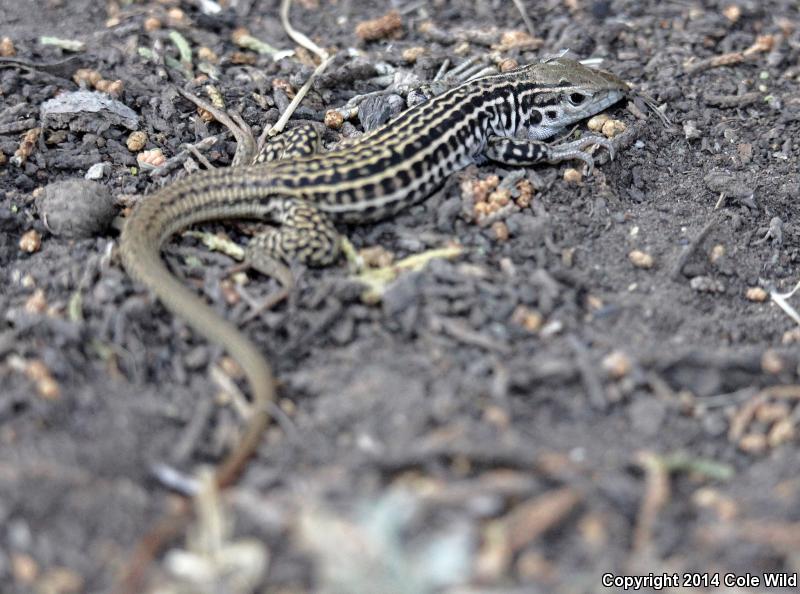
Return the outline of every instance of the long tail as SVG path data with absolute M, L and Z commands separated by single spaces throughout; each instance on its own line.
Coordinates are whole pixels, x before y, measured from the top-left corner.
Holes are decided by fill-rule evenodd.
M 253 453 L 270 418 L 268 408 L 275 399 L 275 381 L 270 366 L 258 348 L 231 323 L 219 317 L 217 313 L 168 271 L 160 256 L 161 246 L 169 236 L 197 222 L 251 215 L 244 195 L 238 201 L 241 207 L 232 214 L 230 194 L 222 198 L 223 191 L 234 184 L 230 170 L 214 170 L 195 175 L 178 181 L 143 201 L 128 219 L 122 232 L 120 246 L 123 265 L 130 276 L 152 290 L 169 311 L 182 318 L 195 330 L 212 342 L 220 344 L 243 369 L 251 388 L 253 411 L 239 443 L 216 468 L 217 484 L 222 488 L 234 483 L 248 459 Z

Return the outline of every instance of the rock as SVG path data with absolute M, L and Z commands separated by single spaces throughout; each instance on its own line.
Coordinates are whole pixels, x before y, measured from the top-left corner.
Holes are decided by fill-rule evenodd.
M 116 213 L 116 209 L 110 192 L 106 187 L 95 182 L 84 180 L 70 180 L 51 184 L 45 187 L 42 193 L 36 198 L 35 203 L 40 217 L 49 231 L 57 236 L 72 238 L 90 237 L 98 235 L 106 231 Z

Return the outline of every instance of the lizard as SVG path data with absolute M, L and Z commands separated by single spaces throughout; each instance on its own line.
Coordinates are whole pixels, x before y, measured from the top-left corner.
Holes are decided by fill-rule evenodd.
M 246 250 L 248 264 L 263 273 L 285 280 L 289 261 L 315 266 L 331 265 L 339 255 L 341 239 L 335 223 L 363 224 L 385 218 L 431 195 L 449 176 L 471 164 L 490 160 L 515 167 L 579 159 L 591 170 L 594 159 L 585 149 L 599 144 L 614 157 L 614 145 L 605 137 L 593 135 L 558 143 L 545 142 L 574 124 L 600 112 L 630 94 L 630 86 L 617 76 L 561 56 L 522 66 L 507 72 L 469 80 L 404 111 L 390 121 L 344 147 L 324 153 L 312 152 L 317 139 L 302 129 L 295 134 L 297 150 L 285 149 L 282 159 L 267 161 L 267 152 L 262 150 L 255 165 L 207 170 L 182 178 L 138 203 L 124 224 L 120 242 L 121 261 L 128 274 L 151 290 L 172 314 L 182 317 L 197 333 L 222 346 L 243 370 L 255 408 L 239 442 L 217 468 L 217 482 L 221 487 L 232 483 L 255 448 L 269 419 L 268 409 L 275 396 L 275 381 L 269 364 L 257 347 L 233 324 L 217 315 L 214 310 L 169 272 L 161 258 L 161 247 L 175 234 L 197 223 L 229 219 L 253 219 L 270 223 L 265 232 L 252 239 Z

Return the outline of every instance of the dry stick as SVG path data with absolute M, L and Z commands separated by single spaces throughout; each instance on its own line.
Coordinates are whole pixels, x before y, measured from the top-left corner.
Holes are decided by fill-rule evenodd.
M 718 223 L 718 219 L 714 218 L 708 222 L 705 226 L 691 242 L 684 248 L 675 265 L 671 274 L 672 280 L 679 280 L 683 267 L 694 252 Z
M 274 136 L 282 132 L 289 119 L 310 89 L 313 82 L 327 67 L 333 59 L 324 48 L 320 47 L 304 34 L 294 29 L 289 20 L 289 15 L 291 0 L 282 0 L 280 15 L 282 24 L 287 33 L 295 42 L 317 55 L 321 61 L 304 85 L 296 94 L 292 101 L 276 123 L 271 128 L 265 128 L 258 141 L 258 145 L 262 147 L 266 138 Z
M 602 410 L 607 407 L 607 402 L 603 385 L 590 359 L 588 350 L 584 344 L 574 335 L 568 335 L 567 340 L 575 356 L 575 363 L 580 375 L 583 386 L 587 393 L 589 402 L 595 409 Z
M 670 488 L 669 475 L 666 465 L 654 452 L 642 451 L 636 457 L 636 462 L 645 472 L 645 493 L 637 515 L 633 538 L 632 552 L 634 556 L 645 555 L 652 541 L 654 531 L 659 512 L 670 499 Z
M 271 128 L 265 128 L 265 131 L 261 134 L 258 143 L 261 147 L 266 138 L 275 136 L 281 132 L 301 101 L 309 91 L 313 82 L 327 67 L 333 59 L 332 55 L 321 62 L 317 67 L 303 86 L 297 93 L 277 122 Z
M 535 36 L 535 28 L 533 23 L 528 14 L 524 5 L 523 0 L 513 0 L 516 7 L 520 13 L 522 17 L 523 21 L 531 36 Z

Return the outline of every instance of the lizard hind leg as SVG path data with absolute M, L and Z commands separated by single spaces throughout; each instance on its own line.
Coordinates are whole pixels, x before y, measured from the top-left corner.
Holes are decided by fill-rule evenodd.
M 266 142 L 259 152 L 255 160 L 256 163 L 262 163 L 285 159 L 290 159 L 306 157 L 319 152 L 321 141 L 318 133 L 315 127 L 308 123 L 304 123 L 288 130 Z
M 245 263 L 250 267 L 279 281 L 286 290 L 293 286 L 293 277 L 288 264 L 296 262 L 311 266 L 325 266 L 333 263 L 339 255 L 341 248 L 341 237 L 327 216 L 312 205 L 302 200 L 286 198 L 277 198 L 276 219 L 277 226 L 268 228 L 251 239 L 245 250 Z

